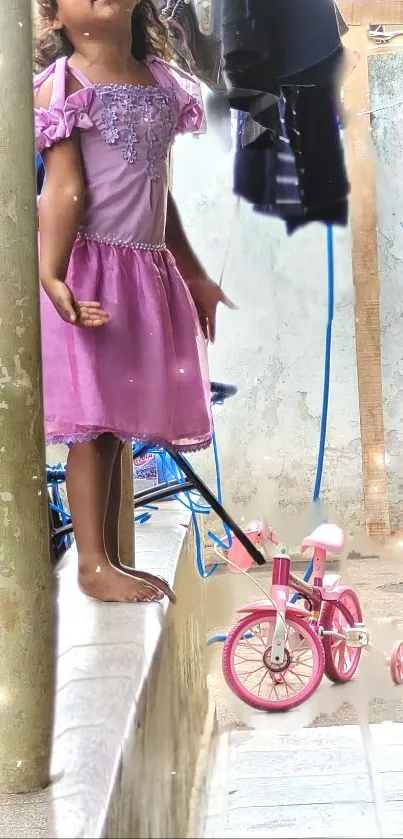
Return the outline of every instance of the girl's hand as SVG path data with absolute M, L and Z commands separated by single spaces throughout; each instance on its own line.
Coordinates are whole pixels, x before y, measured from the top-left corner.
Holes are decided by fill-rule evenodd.
M 202 330 L 207 340 L 214 344 L 216 334 L 216 314 L 217 306 L 221 303 L 235 311 L 237 307 L 225 294 L 219 286 L 204 274 L 201 274 L 191 279 L 187 280 L 187 285 L 196 307 L 198 314 Z
M 47 294 L 60 316 L 65 322 L 86 328 L 100 327 L 106 325 L 109 321 L 109 316 L 101 307 L 101 303 L 94 301 L 76 301 L 70 289 L 66 283 L 58 279 L 54 279 L 49 282 L 43 283 L 44 288 Z

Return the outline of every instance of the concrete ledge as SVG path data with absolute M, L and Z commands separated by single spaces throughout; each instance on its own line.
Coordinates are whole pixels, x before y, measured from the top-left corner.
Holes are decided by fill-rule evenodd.
M 0 837 L 95 837 L 185 837 L 188 833 L 192 793 L 201 740 L 205 730 L 208 701 L 204 664 L 205 635 L 203 598 L 204 588 L 195 568 L 193 535 L 186 509 L 170 505 L 153 515 L 150 522 L 136 530 L 136 561 L 138 566 L 163 574 L 175 586 L 178 596 L 177 605 L 144 604 L 128 605 L 97 603 L 80 594 L 75 583 L 75 562 L 72 556 L 60 572 L 58 666 L 56 711 L 51 787 L 35 794 L 0 798 Z

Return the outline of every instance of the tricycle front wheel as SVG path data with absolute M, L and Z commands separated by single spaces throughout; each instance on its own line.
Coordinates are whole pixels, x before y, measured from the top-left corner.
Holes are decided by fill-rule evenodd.
M 324 672 L 325 656 L 322 642 L 307 621 L 296 615 L 286 617 L 286 641 L 284 662 L 280 665 L 274 665 L 271 661 L 271 648 L 277 614 L 275 610 L 270 610 L 248 615 L 232 628 L 224 644 L 223 653 L 223 673 L 229 687 L 239 698 L 252 707 L 267 712 L 288 710 L 297 706 L 310 697 L 320 684 Z

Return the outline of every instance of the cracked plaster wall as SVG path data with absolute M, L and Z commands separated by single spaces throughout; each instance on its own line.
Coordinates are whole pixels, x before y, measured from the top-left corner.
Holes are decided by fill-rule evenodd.
M 225 253 L 224 290 L 240 307 L 239 312 L 220 311 L 217 343 L 210 352 L 212 378 L 238 384 L 240 394 L 215 413 L 226 503 L 241 518 L 264 516 L 278 525 L 282 512 L 293 515 L 300 538 L 303 528 L 296 514 L 302 513 L 312 494 L 319 440 L 327 302 L 326 227 L 315 225 L 288 238 L 282 223 L 256 215 L 245 203 L 237 205 L 232 193 L 232 162 L 228 136 L 222 136 L 210 122 L 208 135 L 200 138 L 184 137 L 177 142 L 174 160 L 174 189 L 192 242 L 214 279 L 220 279 Z M 340 522 L 352 528 L 363 523 L 361 456 L 355 353 L 353 297 L 349 231 L 335 230 L 335 313 L 327 451 L 324 471 L 323 498 Z M 198 457 L 198 466 L 212 480 L 211 454 Z
M 232 194 L 232 160 L 228 141 L 210 124 L 209 135 L 200 138 L 184 137 L 177 142 L 174 161 L 174 188 L 190 238 L 213 278 L 219 280 L 225 260 L 224 290 L 240 306 L 239 312 L 220 311 L 217 342 L 210 352 L 212 378 L 238 384 L 239 395 L 215 413 L 226 503 L 240 519 L 263 515 L 278 524 L 283 514 L 302 514 L 312 494 L 319 440 L 327 302 L 326 227 L 315 225 L 288 238 L 282 223 L 256 215 L 244 202 L 238 206 Z M 335 230 L 336 281 L 332 373 L 327 447 L 322 496 L 340 522 L 352 528 L 363 523 L 361 455 L 355 352 L 353 296 L 349 231 Z M 213 477 L 211 454 L 198 457 L 198 465 L 210 481 Z
M 377 202 L 382 344 L 382 366 L 385 428 L 391 520 L 392 527 L 401 526 L 401 500 L 403 496 L 403 367 L 402 352 L 403 330 L 403 106 L 402 82 L 403 76 L 403 56 L 400 52 L 370 57 L 369 65 L 372 117 L 372 136 L 377 163 Z

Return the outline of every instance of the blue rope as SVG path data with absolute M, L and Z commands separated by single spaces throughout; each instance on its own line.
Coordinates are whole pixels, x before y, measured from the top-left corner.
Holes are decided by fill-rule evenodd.
M 207 514 L 211 508 L 193 501 L 191 491 L 187 491 L 185 494 L 186 501 L 178 495 L 176 497 L 191 513 L 193 527 L 195 536 L 196 550 L 196 563 L 199 574 L 204 579 L 210 577 L 219 568 L 219 563 L 215 563 L 207 573 L 203 561 L 203 548 L 199 525 L 197 519 L 197 513 Z M 166 452 L 163 452 L 162 459 L 162 464 L 164 480 L 167 484 L 168 476 L 167 472 L 168 468 L 175 480 L 184 482 L 186 479 L 177 465 L 169 456 Z M 217 452 L 215 434 L 213 431 L 213 446 Z M 217 477 L 217 487 L 219 484 L 221 490 L 220 475 L 218 470 Z M 218 456 L 217 454 L 216 465 L 216 470 L 219 469 Z
M 334 314 L 334 261 L 333 230 L 331 226 L 327 227 L 327 249 L 328 271 L 328 316 L 326 334 L 325 361 L 322 412 L 317 470 L 313 494 L 313 502 L 319 501 L 322 479 L 326 440 L 329 399 L 331 360 L 332 329 Z
M 193 491 L 189 491 L 177 495 L 173 497 L 190 511 L 195 534 L 196 550 L 196 563 L 199 574 L 203 578 L 209 577 L 219 568 L 219 563 L 215 563 L 209 571 L 207 572 L 204 566 L 203 559 L 202 541 L 199 526 L 197 519 L 197 514 L 207 514 L 211 511 L 208 506 L 200 503 L 200 497 L 198 493 Z M 162 474 L 164 483 L 168 483 L 170 477 L 178 482 L 185 482 L 186 479 L 182 472 L 175 462 L 165 450 L 157 448 L 152 451 L 161 458 Z M 212 441 L 216 476 L 216 492 L 219 502 L 222 503 L 222 484 L 217 442 L 215 431 L 213 431 Z M 227 541 L 225 542 L 221 540 L 213 533 L 210 530 L 207 535 L 223 549 L 227 550 L 232 544 L 232 534 L 227 525 L 223 522 Z
M 222 494 L 222 487 L 220 466 L 219 461 L 218 450 L 215 432 L 214 430 L 212 441 L 216 475 L 216 492 L 219 503 L 222 504 L 223 497 Z M 224 529 L 227 539 L 226 543 L 221 540 L 212 531 L 208 531 L 208 536 L 224 550 L 228 550 L 232 545 L 232 534 L 229 528 L 225 522 L 223 522 Z
M 223 634 L 218 634 L 216 635 L 211 637 L 207 642 L 207 646 L 209 646 L 215 643 L 223 643 L 227 640 L 227 635 Z M 253 633 L 251 632 L 246 632 L 243 637 L 244 639 L 248 639 L 253 638 Z
M 220 563 L 215 563 L 207 573 L 203 561 L 203 550 L 201 534 L 197 518 L 198 514 L 208 514 L 210 510 L 209 506 L 200 503 L 200 495 L 196 492 L 191 490 L 184 493 L 176 494 L 173 498 L 181 503 L 191 514 L 192 522 L 194 529 L 196 549 L 196 563 L 199 574 L 202 578 L 209 578 L 217 569 Z M 178 466 L 168 453 L 163 449 L 158 447 L 148 450 L 160 458 L 163 482 L 166 484 L 172 479 L 179 483 L 184 483 L 186 478 Z M 217 496 L 222 499 L 221 479 L 216 438 L 213 432 L 213 446 L 215 461 L 217 489 Z M 144 513 L 140 513 L 136 519 L 139 523 L 144 523 L 149 519 L 150 515 L 146 516 Z M 134 458 L 136 455 L 136 448 L 134 445 L 133 450 Z
M 333 229 L 330 224 L 327 228 L 327 265 L 328 287 L 328 313 L 326 333 L 325 353 L 324 376 L 322 409 L 319 448 L 316 475 L 312 500 L 315 504 L 319 503 L 320 493 L 323 474 L 323 469 L 327 429 L 330 382 L 331 361 L 332 329 L 334 314 L 334 252 Z M 310 581 L 313 569 L 313 560 L 311 560 L 302 579 L 306 582 Z M 291 603 L 295 603 L 300 596 L 296 592 L 291 599 Z

